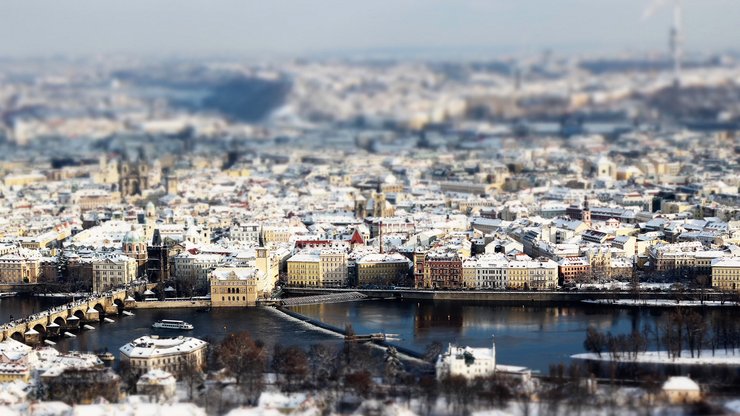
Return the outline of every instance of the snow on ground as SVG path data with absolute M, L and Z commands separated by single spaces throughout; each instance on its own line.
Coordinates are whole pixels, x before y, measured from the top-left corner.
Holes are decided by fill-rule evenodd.
M 707 301 L 683 300 L 679 301 L 667 299 L 599 299 L 597 300 L 582 300 L 583 303 L 613 305 L 636 306 L 664 307 L 687 306 L 706 306 L 710 307 L 727 306 L 735 307 L 740 305 L 735 302 Z
M 579 290 L 631 290 L 633 285 L 629 282 L 625 282 L 615 281 L 616 282 L 602 283 L 577 283 L 576 286 Z M 641 290 L 668 290 L 672 287 L 673 283 L 649 283 L 641 282 L 639 286 Z
M 623 362 L 655 363 L 662 364 L 681 364 L 688 365 L 692 364 L 703 365 L 721 365 L 740 366 L 740 349 L 728 350 L 721 349 L 712 354 L 712 350 L 702 350 L 698 357 L 691 357 L 691 353 L 686 350 L 682 351 L 680 357 L 670 357 L 667 351 L 650 351 L 638 353 L 636 357 L 632 357 L 628 352 L 620 352 L 616 361 Z M 603 352 L 600 357 L 597 353 L 584 353 L 571 355 L 571 358 L 578 359 L 600 361 L 613 361 L 611 353 Z
M 729 412 L 733 414 L 740 414 L 740 399 L 736 400 L 728 401 L 728 402 L 724 404 L 724 408 Z

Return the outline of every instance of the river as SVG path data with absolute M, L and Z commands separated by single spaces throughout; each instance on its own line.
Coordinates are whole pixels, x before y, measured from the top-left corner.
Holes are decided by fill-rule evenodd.
M 659 309 L 635 309 L 585 305 L 542 307 L 521 307 L 478 304 L 465 304 L 458 302 L 423 302 L 396 300 L 368 300 L 364 301 L 292 307 L 294 311 L 341 328 L 350 323 L 358 334 L 383 332 L 400 336 L 397 344 L 422 352 L 428 344 L 434 341 L 480 347 L 489 346 L 494 335 L 497 349 L 497 361 L 504 364 L 520 365 L 546 372 L 550 364 L 569 361 L 569 355 L 582 352 L 586 329 L 591 325 L 613 333 L 628 333 L 634 328 L 640 330 L 645 323 L 653 327 L 667 311 Z M 151 330 L 151 324 L 160 319 L 178 319 L 192 323 L 196 328 L 190 332 L 175 332 L 217 341 L 229 332 L 248 331 L 253 337 L 270 345 L 274 344 L 307 346 L 313 343 L 340 343 L 339 338 L 289 319 L 268 308 L 259 307 L 240 309 L 214 309 L 209 312 L 199 312 L 194 309 L 133 310 L 135 317 L 113 316 L 116 322 L 96 324 L 94 330 L 77 332 L 77 338 L 58 339 L 58 349 L 63 350 L 101 351 L 106 349 L 116 353 L 121 346 L 137 337 L 148 334 L 173 335 L 169 330 Z M 23 298 L 5 298 L 0 301 L 0 322 L 7 322 L 10 314 L 18 318 L 64 301 L 57 299 Z M 708 320 L 712 314 L 728 312 L 718 309 L 704 311 Z

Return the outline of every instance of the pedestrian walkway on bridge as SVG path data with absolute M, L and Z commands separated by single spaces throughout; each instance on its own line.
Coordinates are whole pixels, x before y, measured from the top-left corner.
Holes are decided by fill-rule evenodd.
M 339 293 L 320 295 L 309 296 L 290 298 L 278 299 L 274 299 L 275 303 L 281 306 L 294 306 L 314 304 L 335 303 L 363 300 L 367 298 L 367 296 L 358 292 L 348 292 L 344 293 Z

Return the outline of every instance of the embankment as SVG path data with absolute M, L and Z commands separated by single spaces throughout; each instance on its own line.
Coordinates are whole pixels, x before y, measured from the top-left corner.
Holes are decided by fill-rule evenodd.
M 210 300 L 165 300 L 163 301 L 139 301 L 132 305 L 132 309 L 156 309 L 179 308 L 207 308 L 211 306 Z

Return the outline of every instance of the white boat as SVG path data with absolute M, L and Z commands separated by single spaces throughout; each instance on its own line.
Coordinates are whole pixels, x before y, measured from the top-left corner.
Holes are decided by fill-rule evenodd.
M 76 335 L 69 332 L 64 332 L 64 335 L 69 338 L 76 338 Z
M 104 317 L 104 322 L 108 323 L 112 323 L 116 322 L 112 319 L 106 317 L 105 319 Z
M 124 310 L 122 313 L 123 315 L 128 316 L 134 316 L 134 314 L 132 312 Z
M 56 342 L 49 340 L 44 340 L 44 344 L 45 342 L 46 344 L 51 346 L 56 345 Z
M 83 328 L 87 330 L 94 330 L 95 328 L 93 326 L 89 325 L 84 325 Z
M 183 330 L 191 330 L 195 327 L 193 325 L 183 321 L 175 320 L 169 320 L 163 319 L 153 324 L 152 328 L 164 329 Z

